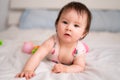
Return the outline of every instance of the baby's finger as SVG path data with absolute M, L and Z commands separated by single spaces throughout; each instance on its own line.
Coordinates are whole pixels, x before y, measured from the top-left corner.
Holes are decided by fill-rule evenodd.
M 60 73 L 60 71 L 54 71 L 54 73 Z
M 60 73 L 60 70 L 56 69 L 53 69 L 52 72 L 56 73 Z
M 55 72 L 56 70 L 55 66 L 54 68 L 53 66 L 52 72 Z
M 32 73 L 32 77 L 35 76 L 35 73 Z
M 54 69 L 52 69 L 52 72 L 54 72 Z
M 15 77 L 17 77 L 15 78 L 19 77 L 20 73 L 18 73 Z
M 34 73 L 29 73 L 28 76 L 29 79 L 34 76 L 32 76 L 33 74 Z
M 25 73 L 23 72 L 19 74 L 19 77 L 24 77 Z
M 25 75 L 26 80 L 29 80 L 29 74 L 27 72 Z

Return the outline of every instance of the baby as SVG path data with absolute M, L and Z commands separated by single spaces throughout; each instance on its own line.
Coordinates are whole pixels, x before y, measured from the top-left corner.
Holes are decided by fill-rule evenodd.
M 52 72 L 57 73 L 66 72 L 64 73 L 71 72 L 81 72 L 85 70 L 85 62 L 86 64 L 85 58 L 85 54 L 88 50 L 85 44 L 81 41 L 88 33 L 90 28 L 91 20 L 91 13 L 87 7 L 83 4 L 79 2 L 71 2 L 67 4 L 60 10 L 60 11 L 57 18 L 55 23 L 56 29 L 56 34 L 53 35 L 48 39 L 42 43 L 40 47 L 29 59 L 25 65 L 23 69 L 20 73 L 15 76 L 18 77 L 24 77 L 27 79 L 29 79 L 35 75 L 35 70 L 41 61 L 42 60 L 47 56 L 47 58 L 51 61 L 52 61 L 56 63 L 53 68 L 52 71 Z

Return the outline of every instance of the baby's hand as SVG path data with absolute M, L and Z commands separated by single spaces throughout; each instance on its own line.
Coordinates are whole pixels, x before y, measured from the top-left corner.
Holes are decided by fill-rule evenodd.
M 66 72 L 66 66 L 62 64 L 58 63 L 60 64 L 55 64 L 52 70 L 52 72 L 58 73 L 62 72 Z
M 35 76 L 35 73 L 33 71 L 29 71 L 28 70 L 24 71 L 21 71 L 23 72 L 19 73 L 14 77 L 19 78 L 25 77 L 26 79 L 27 80 L 28 80 L 34 76 Z

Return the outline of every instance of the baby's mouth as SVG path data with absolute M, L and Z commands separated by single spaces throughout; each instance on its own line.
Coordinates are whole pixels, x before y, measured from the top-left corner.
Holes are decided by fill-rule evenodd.
M 66 33 L 63 35 L 70 37 L 71 35 L 67 33 Z

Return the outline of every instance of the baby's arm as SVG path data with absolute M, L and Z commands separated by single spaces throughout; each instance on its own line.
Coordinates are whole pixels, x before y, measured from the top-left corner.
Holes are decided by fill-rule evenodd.
M 37 67 L 42 59 L 47 55 L 52 48 L 52 47 L 54 44 L 54 38 L 52 37 L 50 38 L 44 42 L 41 46 L 36 52 L 36 53 L 31 56 L 25 65 L 21 73 L 17 74 L 16 77 L 26 77 L 24 78 L 28 79 L 35 75 L 35 73 L 34 72 Z
M 83 54 L 78 55 L 80 56 L 76 56 L 76 58 L 74 60 L 72 65 L 68 65 L 58 64 L 55 65 L 52 71 L 56 73 L 63 72 L 80 72 L 84 71 L 85 67 L 85 55 Z
M 76 57 L 74 60 L 73 65 L 65 67 L 67 68 L 67 72 L 81 72 L 85 70 L 85 54 L 79 54 L 81 55 L 77 56 Z

